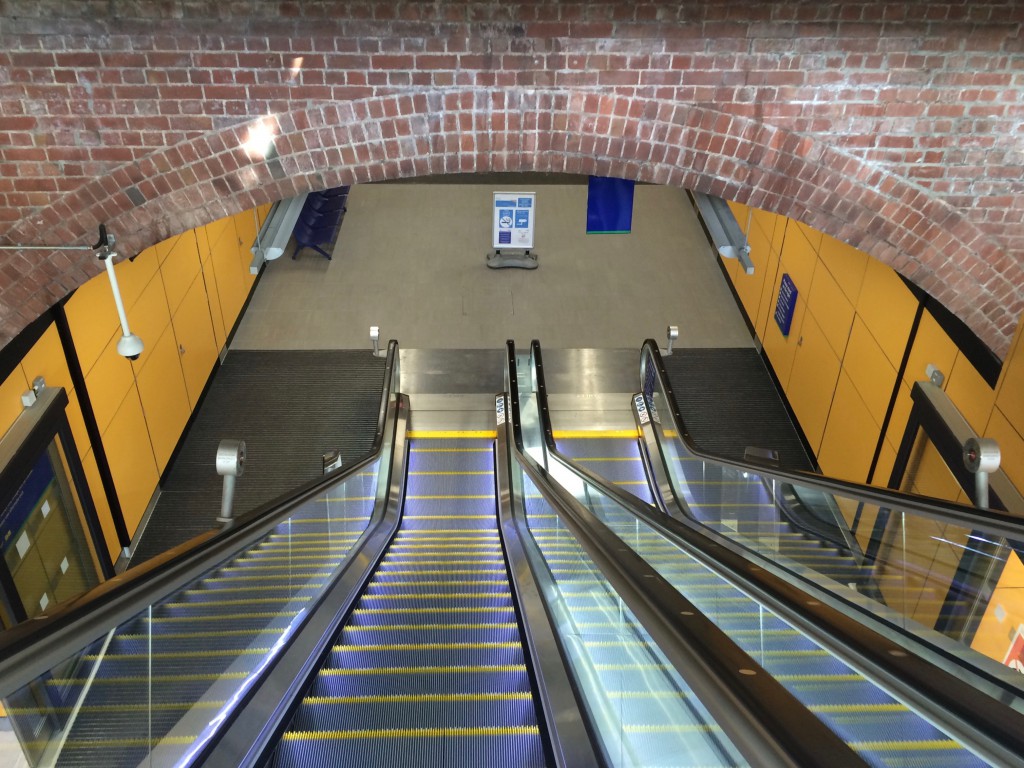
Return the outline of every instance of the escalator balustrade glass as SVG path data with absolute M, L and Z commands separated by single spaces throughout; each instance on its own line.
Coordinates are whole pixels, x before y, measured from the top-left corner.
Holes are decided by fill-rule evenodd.
M 650 637 L 519 465 L 513 467 L 514 496 L 522 500 L 526 521 L 536 545 L 534 571 L 539 581 L 546 582 L 544 592 L 572 672 L 610 765 L 620 768 L 635 766 L 730 766 L 747 765 L 741 755 Z
M 231 711 L 260 670 L 268 667 L 368 526 L 379 489 L 380 459 L 298 506 L 294 514 L 256 544 L 219 565 L 181 591 L 121 624 L 30 684 L 6 696 L 3 705 L 11 732 L 18 738 L 0 742 L 3 765 L 18 765 L 19 757 L 31 765 L 86 766 L 186 765 Z
M 1016 670 L 1024 669 L 1024 605 L 1018 588 L 1024 575 L 1024 544 L 986 533 L 982 527 L 972 529 L 892 505 L 884 506 L 841 493 L 831 493 L 772 475 L 706 459 L 691 452 L 673 422 L 669 397 L 653 372 L 655 365 L 645 347 L 643 380 L 653 428 L 682 517 L 687 516 L 774 562 L 777 566 L 841 597 L 845 601 L 956 657 L 959 663 L 998 680 L 1003 690 L 1024 693 L 1024 678 Z
M 552 456 L 549 472 L 659 573 L 810 710 L 868 762 L 875 766 L 912 765 L 963 767 L 987 765 L 891 695 L 695 559 L 591 483 L 563 466 Z

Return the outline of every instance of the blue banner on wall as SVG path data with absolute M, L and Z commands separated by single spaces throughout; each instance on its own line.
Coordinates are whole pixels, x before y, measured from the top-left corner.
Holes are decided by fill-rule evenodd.
M 590 176 L 589 180 L 586 234 L 630 233 L 631 229 L 635 181 L 622 179 Z

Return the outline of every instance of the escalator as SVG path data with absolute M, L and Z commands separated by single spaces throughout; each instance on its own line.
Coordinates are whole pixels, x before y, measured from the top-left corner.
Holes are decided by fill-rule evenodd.
M 365 542 L 381 527 L 388 494 L 399 407 L 397 395 L 397 344 L 389 345 L 374 441 L 370 453 L 345 470 L 302 486 L 281 500 L 231 522 L 224 531 L 213 530 L 103 584 L 76 601 L 0 635 L 0 685 L 5 723 L 18 739 L 0 744 L 0 765 L 119 766 L 188 764 L 215 740 L 218 729 L 256 687 L 284 647 L 308 624 L 339 575 L 354 569 L 365 549 Z
M 55 710 L 54 716 L 67 716 L 63 743 L 56 766 L 129 765 L 139 763 L 156 750 L 160 760 L 174 762 L 182 757 L 211 718 L 224 707 L 240 681 L 246 680 L 268 655 L 273 644 L 309 601 L 321 592 L 328 578 L 349 554 L 368 524 L 374 503 L 377 480 L 377 467 L 358 473 L 328 497 L 306 505 L 264 539 L 170 599 L 159 603 L 91 645 L 67 673 L 48 677 L 43 684 L 55 696 L 76 703 Z M 8 709 L 10 717 L 29 715 L 32 710 L 15 706 Z M 46 744 L 28 742 L 26 749 L 43 755 Z
M 858 753 L 872 765 L 979 765 L 1018 761 L 1019 749 L 977 753 L 964 743 L 986 741 L 976 734 L 991 725 L 970 708 L 982 706 L 1011 738 L 1020 714 L 995 703 L 992 694 L 1019 703 L 1019 683 L 977 658 L 984 671 L 971 690 L 939 661 L 950 646 L 910 651 L 894 648 L 890 635 L 875 634 L 876 655 L 904 660 L 917 671 L 912 683 L 922 691 L 907 690 L 907 678 L 897 682 L 883 674 L 884 685 L 878 685 L 879 665 L 865 653 L 852 652 L 835 630 L 817 632 L 812 621 L 795 621 L 804 609 L 793 605 L 801 602 L 819 617 L 832 615 L 815 593 L 801 593 L 788 574 L 814 571 L 809 584 L 838 582 L 855 597 L 865 596 L 864 577 L 840 560 L 841 549 L 830 553 L 823 544 L 779 524 L 779 508 L 764 490 L 771 485 L 754 470 L 722 473 L 714 462 L 666 451 L 677 472 L 670 489 L 679 489 L 687 514 L 675 519 L 621 491 L 621 484 L 599 478 L 600 463 L 563 461 L 558 451 L 565 444 L 547 422 L 548 436 L 534 442 L 546 445 L 544 462 L 567 490 L 691 602 Z M 665 444 L 684 431 L 671 422 L 664 390 L 662 400 L 652 399 L 637 421 L 655 422 Z M 529 361 L 520 361 L 520 369 L 534 370 L 524 381 L 536 380 L 538 423 L 544 424 L 548 413 L 539 345 L 535 345 Z M 931 695 L 944 688 L 963 694 L 965 701 L 946 701 L 960 712 L 952 716 L 937 715 L 938 706 L 921 706 L 923 688 Z M 753 595 L 761 595 L 758 574 L 769 574 L 787 591 L 782 613 Z M 758 551 L 765 559 L 747 556 L 727 542 L 742 542 L 753 535 L 772 542 Z M 860 641 L 872 633 L 853 624 L 848 611 L 840 624 Z M 688 520 L 701 517 L 701 507 L 713 516 L 710 534 Z M 941 666 L 932 669 L 933 681 L 915 652 Z M 654 476 L 650 484 L 662 495 L 668 479 Z M 601 453 L 621 456 L 627 449 L 608 447 Z M 609 414 L 601 414 L 602 426 L 608 423 Z M 688 486 L 677 480 L 685 475 Z
M 453 434 L 411 436 L 403 523 L 281 739 L 272 765 L 357 765 L 361 766 L 446 765 L 541 766 L 548 764 L 497 526 L 493 439 Z

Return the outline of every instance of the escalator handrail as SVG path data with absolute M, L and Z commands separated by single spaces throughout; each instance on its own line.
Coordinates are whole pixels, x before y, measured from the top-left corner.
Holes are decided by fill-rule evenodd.
M 806 589 L 771 572 L 759 553 L 754 553 L 762 567 L 755 569 L 748 555 L 733 548 L 735 542 L 711 532 L 688 516 L 681 519 L 663 514 L 551 448 L 550 453 L 567 468 L 622 504 L 626 509 L 708 566 L 799 628 L 817 641 L 860 669 L 870 669 L 900 693 L 900 698 L 911 701 L 955 732 L 961 741 L 1001 762 L 1009 755 L 1024 755 L 1024 731 L 1021 712 L 1005 707 L 993 713 L 992 696 L 974 687 L 960 675 L 924 658 L 890 653 L 899 650 L 890 639 L 865 623 L 847 615 L 824 600 L 808 600 Z M 541 385 L 543 374 L 537 371 L 539 410 L 546 410 Z M 978 671 L 986 682 L 1005 689 L 1004 682 Z M 536 344 L 533 355 L 540 350 Z
M 70 657 L 111 629 L 136 615 L 147 607 L 176 593 L 214 567 L 262 538 L 303 503 L 361 471 L 380 457 L 387 427 L 388 405 L 399 384 L 398 343 L 392 339 L 388 346 L 376 430 L 372 446 L 364 456 L 349 466 L 303 484 L 294 490 L 241 516 L 227 529 L 213 529 L 107 581 L 70 601 L 59 605 L 56 611 L 26 621 L 0 633 L 0 698 L 8 695 Z
M 568 654 L 555 629 L 552 615 L 527 553 L 533 539 L 525 521 L 513 506 L 510 457 L 512 433 L 507 415 L 511 410 L 507 405 L 516 394 L 517 387 L 514 379 L 507 388 L 510 393 L 496 396 L 504 407 L 505 418 L 499 422 L 496 446 L 496 479 L 499 531 L 508 565 L 510 583 L 521 622 L 523 643 L 528 652 L 532 679 L 536 681 L 538 701 L 555 768 L 604 768 L 613 764 L 600 748 L 601 743 L 594 733 L 594 725 L 583 703 L 580 691 L 568 671 Z
M 737 748 L 753 764 L 764 766 L 866 765 L 863 759 L 748 655 L 677 590 L 630 549 L 602 521 L 549 476 L 533 457 L 524 452 L 518 395 L 512 398 L 511 411 L 515 459 L 655 642 Z M 513 341 L 507 342 L 509 378 L 515 378 L 515 354 Z
M 953 524 L 972 530 L 981 529 L 1012 540 L 1024 541 L 1024 520 L 1009 514 L 993 510 L 903 493 L 895 490 L 827 477 L 809 472 L 772 468 L 756 463 L 747 463 L 711 454 L 697 447 L 686 428 L 656 341 L 648 338 L 642 345 L 640 379 L 643 384 L 645 366 L 648 353 L 654 364 L 654 372 L 661 387 L 667 395 L 672 426 L 688 452 L 697 458 L 742 472 L 754 473 L 762 477 L 816 489 L 887 509 L 911 512 L 948 524 Z

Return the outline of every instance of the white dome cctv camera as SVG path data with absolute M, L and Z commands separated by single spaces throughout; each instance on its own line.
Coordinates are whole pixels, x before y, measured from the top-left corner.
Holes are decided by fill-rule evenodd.
M 123 335 L 117 344 L 117 352 L 122 356 L 133 361 L 138 359 L 144 349 L 144 345 L 141 339 L 133 333 Z

